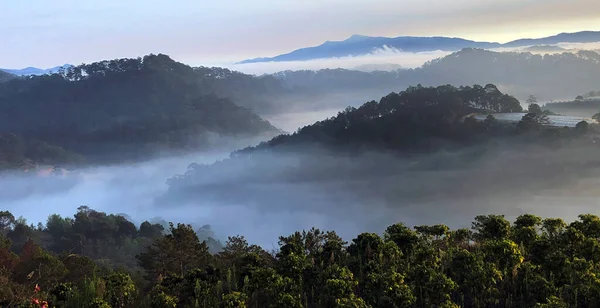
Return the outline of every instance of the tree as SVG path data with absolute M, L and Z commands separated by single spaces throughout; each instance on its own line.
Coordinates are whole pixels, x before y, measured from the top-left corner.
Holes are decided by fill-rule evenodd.
M 158 278 L 161 275 L 175 274 L 184 275 L 186 271 L 196 268 L 206 266 L 211 263 L 212 256 L 208 253 L 208 248 L 205 242 L 201 243 L 190 225 L 178 224 L 176 228 L 171 222 L 169 234 L 155 240 L 153 244 L 147 248 L 147 251 L 137 256 L 140 266 L 145 269 L 153 280 Z
M 106 289 L 107 293 L 108 301 L 111 306 L 117 308 L 117 307 L 122 308 L 131 306 L 136 295 L 136 288 L 131 278 L 128 274 L 124 273 L 113 273 L 107 277 Z
M 537 104 L 538 100 L 537 102 L 537 97 L 533 95 L 529 95 L 526 101 L 526 104 L 530 105 L 533 104 Z
M 528 112 L 531 113 L 538 115 L 543 113 L 542 109 L 538 104 L 534 103 L 530 104 L 529 104 L 528 108 Z
M 498 125 L 498 121 L 497 120 L 494 116 L 490 114 L 491 115 L 487 115 L 484 121 L 484 127 L 489 130 L 490 129 L 492 129 Z
M 510 222 L 505 219 L 503 215 L 480 215 L 475 217 L 475 222 L 472 223 L 472 229 L 476 232 L 474 236 L 480 240 L 500 240 L 508 238 L 510 234 L 511 230 L 510 226 Z
M 584 97 L 581 95 L 579 95 L 575 97 L 576 102 L 577 101 L 581 101 L 584 100 Z
M 538 231 L 542 223 L 541 217 L 529 214 L 521 215 L 516 219 L 513 227 L 512 236 L 515 242 L 519 244 L 523 244 L 525 248 L 530 249 L 534 243 L 539 237 Z
M 221 308 L 246 308 L 247 306 L 246 304 L 247 298 L 246 294 L 238 292 L 233 292 L 223 295 L 221 306 Z
M 549 118 L 546 114 L 542 113 L 526 113 L 518 123 L 517 128 L 522 131 L 528 131 L 540 129 L 540 127 L 544 125 L 548 125 L 550 122 Z
M 587 133 L 589 129 L 589 124 L 585 121 L 581 121 L 577 123 L 575 127 L 575 133 L 578 135 L 583 135 Z
M 324 288 L 322 302 L 328 307 L 355 307 L 357 308 L 368 307 L 365 302 L 354 294 L 355 287 L 359 284 L 354 279 L 352 272 L 347 268 L 343 267 L 333 266 L 327 270 L 325 281 L 323 287 Z
M 16 220 L 13 214 L 12 214 L 8 211 L 0 211 L 0 235 L 6 235 L 14 225 L 16 221 Z

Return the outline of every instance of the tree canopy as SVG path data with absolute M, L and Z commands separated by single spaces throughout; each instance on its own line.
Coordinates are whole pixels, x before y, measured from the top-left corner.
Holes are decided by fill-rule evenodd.
M 600 301 L 600 287 L 597 250 L 600 237 L 600 217 L 583 213 L 576 221 L 568 223 L 559 218 L 544 218 L 525 213 L 511 222 L 501 215 L 482 215 L 476 217 L 471 229 L 451 229 L 444 225 L 407 227 L 402 222 L 389 226 L 383 234 L 361 233 L 347 243 L 333 231 L 323 231 L 315 228 L 280 237 L 278 250 L 270 252 L 247 242 L 243 236 L 230 237 L 217 253 L 209 254 L 206 240 L 201 240 L 189 225 L 170 223 L 169 230 L 145 221 L 139 228 L 121 216 L 108 214 L 81 207 L 72 219 L 51 215 L 45 224 L 30 225 L 7 212 L 1 213 L 0 254 L 0 305 L 6 307 L 120 307 L 419 307 L 596 307 Z
M 237 137 L 266 135 L 273 136 L 280 131 L 247 108 L 239 106 L 223 95 L 223 87 L 230 85 L 232 90 L 236 89 L 235 84 L 248 79 L 254 82 L 237 90 L 239 97 L 261 81 L 246 75 L 239 76 L 231 72 L 216 69 L 200 68 L 195 69 L 172 60 L 168 56 L 160 54 L 134 59 L 119 59 L 72 66 L 55 74 L 17 78 L 0 84 L 0 131 L 9 132 L 27 140 L 34 139 L 95 159 L 110 157 L 144 156 L 164 149 L 179 150 L 209 148 L 212 135 Z

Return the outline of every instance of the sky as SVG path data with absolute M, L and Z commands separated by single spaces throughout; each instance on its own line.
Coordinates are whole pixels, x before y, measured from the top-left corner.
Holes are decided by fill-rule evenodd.
M 142 0 L 97 0 L 93 1 L 67 0 L 6 0 L 0 2 L 0 68 L 20 68 L 28 66 L 47 68 L 66 63 L 75 64 L 125 57 L 136 57 L 151 53 L 164 53 L 179 61 L 193 65 L 234 62 L 253 57 L 272 56 L 308 46 L 315 46 L 327 41 L 343 40 L 354 34 L 378 36 L 454 36 L 477 40 L 504 42 L 525 37 L 542 37 L 564 32 L 574 32 L 584 30 L 600 30 L 600 0 L 411 0 L 226 0 L 182 0 L 174 1 Z

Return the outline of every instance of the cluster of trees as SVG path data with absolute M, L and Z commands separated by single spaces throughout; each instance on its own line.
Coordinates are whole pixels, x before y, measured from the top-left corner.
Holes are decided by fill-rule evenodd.
M 68 67 L 55 74 L 23 77 L 0 83 L 0 131 L 13 133 L 27 139 L 36 139 L 94 159 L 108 158 L 139 157 L 165 149 L 196 149 L 210 146 L 210 134 L 253 137 L 265 134 L 272 136 L 280 132 L 248 108 L 239 106 L 229 99 L 219 95 L 227 85 L 234 90 L 243 78 L 255 80 L 248 76 L 239 76 L 230 72 L 226 79 L 218 70 L 203 68 L 195 69 L 172 60 L 168 56 L 160 54 L 134 59 L 120 59 Z M 214 83 L 221 83 L 221 88 L 215 89 Z M 240 93 L 253 87 L 247 85 Z
M 208 241 L 199 238 L 190 225 L 171 223 L 166 231 L 161 225 L 145 222 L 138 228 L 121 216 L 80 209 L 73 219 L 62 219 L 53 214 L 46 224 L 33 227 L 3 211 L 0 216 L 0 304 L 5 307 L 384 307 L 595 307 L 600 304 L 599 254 L 600 218 L 590 214 L 580 215 L 578 220 L 569 224 L 558 218 L 543 218 L 529 214 L 521 215 L 512 223 L 500 215 L 477 215 L 471 229 L 450 229 L 444 225 L 408 227 L 401 223 L 388 226 L 383 234 L 362 233 L 347 243 L 333 231 L 310 230 L 279 237 L 279 249 L 270 252 L 249 243 L 241 236 L 230 237 L 222 249 L 211 253 Z M 104 242 L 109 237 L 117 247 L 126 241 L 142 241 L 144 248 L 135 254 L 125 254 L 134 265 L 129 269 L 116 266 L 120 261 L 95 255 L 92 250 L 81 250 L 81 243 Z M 110 225 L 98 224 L 97 217 L 109 217 Z M 69 231 L 78 236 L 78 241 L 69 241 Z

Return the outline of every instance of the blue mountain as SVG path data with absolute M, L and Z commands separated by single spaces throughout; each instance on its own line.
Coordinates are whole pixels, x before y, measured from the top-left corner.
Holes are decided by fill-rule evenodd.
M 59 69 L 64 67 L 65 69 L 73 65 L 67 64 L 50 68 L 44 69 L 33 67 L 28 67 L 21 69 L 4 69 L 0 68 L 0 70 L 11 74 L 19 76 L 34 75 L 40 75 L 54 73 L 58 72 Z
M 316 59 L 365 55 L 370 53 L 385 46 L 406 52 L 422 52 L 439 50 L 452 52 L 461 50 L 464 48 L 478 48 L 485 49 L 503 47 L 522 47 L 536 45 L 545 45 L 561 43 L 577 43 L 600 42 L 600 31 L 584 31 L 575 33 L 563 33 L 549 37 L 534 39 L 521 39 L 502 44 L 494 42 L 482 42 L 453 37 L 425 37 L 401 36 L 392 38 L 386 37 L 375 37 L 359 35 L 354 35 L 347 39 L 342 41 L 328 41 L 318 46 L 298 49 L 288 53 L 279 55 L 272 57 L 264 57 L 245 60 L 237 64 L 265 62 L 300 61 Z

